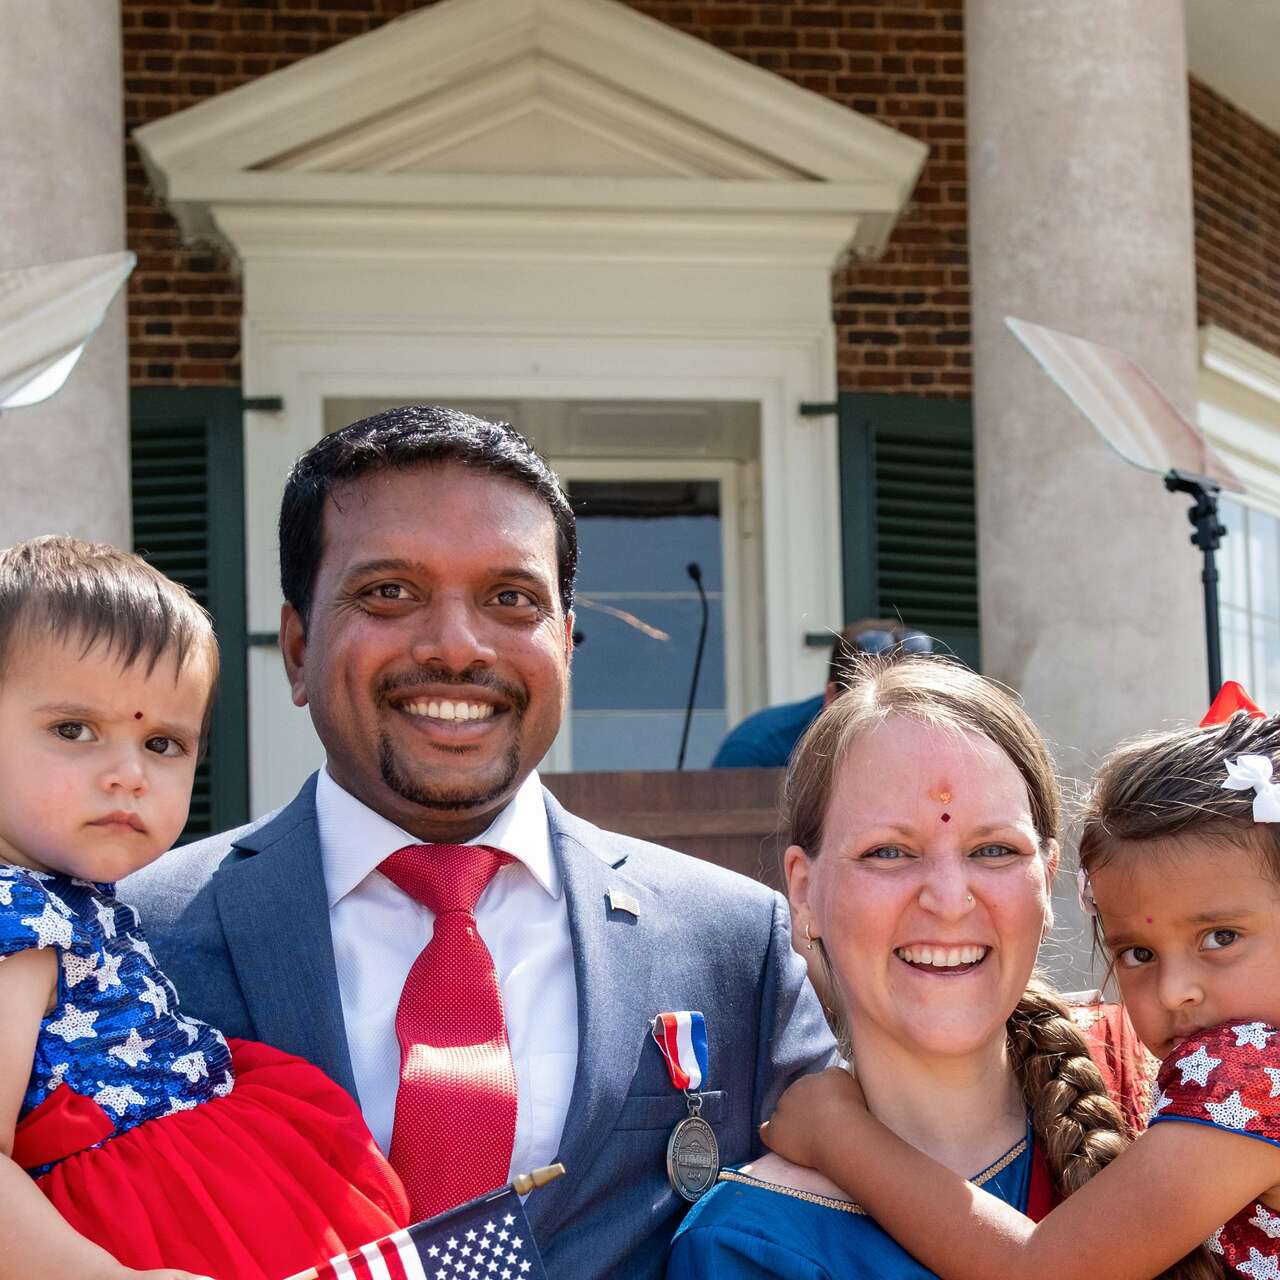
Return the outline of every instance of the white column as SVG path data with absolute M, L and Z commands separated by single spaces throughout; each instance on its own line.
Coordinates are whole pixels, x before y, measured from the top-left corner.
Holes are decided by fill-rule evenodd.
M 123 108 L 119 0 L 0 0 L 0 145 L 0 268 L 13 268 L 124 249 Z M 128 415 L 127 337 L 123 297 L 116 300 L 62 389 L 43 404 L 0 413 L 0 546 L 42 532 L 68 532 L 129 546 Z
M 1019 690 L 1066 772 L 1084 778 L 1099 754 L 1123 737 L 1179 719 L 1198 718 L 1207 702 L 1199 555 L 1188 544 L 1187 500 L 1165 493 L 1160 479 L 1122 463 L 1004 327 L 1006 314 L 1020 316 L 1123 349 L 1136 358 L 1193 421 L 1196 353 L 1186 62 L 1182 6 L 1163 0 L 967 0 L 969 163 L 983 663 L 985 672 Z M 1074 907 L 1060 901 L 1073 954 L 1056 964 L 1064 980 L 1083 975 L 1085 955 Z

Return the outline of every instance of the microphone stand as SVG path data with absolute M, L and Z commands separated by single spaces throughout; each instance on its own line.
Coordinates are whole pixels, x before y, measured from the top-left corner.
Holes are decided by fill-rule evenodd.
M 695 703 L 709 622 L 709 607 L 702 581 L 702 572 L 700 566 L 694 561 L 686 566 L 686 572 L 697 588 L 701 602 L 702 616 L 700 630 L 676 768 L 683 770 L 687 745 Z
M 1202 576 L 1210 700 L 1217 696 L 1222 684 L 1219 609 L 1219 574 L 1216 566 L 1215 555 L 1227 530 L 1219 521 L 1218 498 L 1222 487 L 1213 479 L 1172 468 L 1164 477 L 1165 489 L 1190 495 L 1196 501 L 1188 512 L 1188 518 L 1196 531 L 1189 540 L 1203 553 Z

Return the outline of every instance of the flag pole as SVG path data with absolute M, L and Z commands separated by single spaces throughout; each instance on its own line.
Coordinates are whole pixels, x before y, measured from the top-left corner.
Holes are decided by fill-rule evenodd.
M 506 1195 L 510 1191 L 514 1191 L 517 1195 L 524 1196 L 536 1189 L 556 1180 L 566 1174 L 565 1165 L 558 1163 L 537 1168 L 528 1173 L 516 1174 L 508 1185 L 478 1198 L 479 1203 Z M 287 1280 L 318 1280 L 320 1273 L 318 1267 L 287 1277 Z

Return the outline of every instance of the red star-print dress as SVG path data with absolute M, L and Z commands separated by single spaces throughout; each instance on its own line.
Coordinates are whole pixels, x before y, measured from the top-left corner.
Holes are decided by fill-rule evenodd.
M 1173 1120 L 1196 1122 L 1280 1145 L 1280 1031 L 1262 1022 L 1224 1024 L 1184 1040 L 1161 1066 L 1150 1124 Z M 1247 1277 L 1251 1280 L 1280 1280 L 1280 1214 L 1256 1202 L 1241 1210 L 1206 1242 L 1210 1250 L 1220 1257 L 1229 1274 Z

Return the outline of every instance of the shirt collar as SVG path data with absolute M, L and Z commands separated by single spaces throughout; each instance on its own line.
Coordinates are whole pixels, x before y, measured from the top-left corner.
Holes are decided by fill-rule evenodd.
M 396 849 L 422 842 L 364 804 L 334 781 L 325 765 L 318 774 L 315 799 L 322 865 L 330 909 L 357 887 Z M 521 863 L 548 895 L 559 899 L 562 885 L 553 854 L 544 797 L 537 772 L 533 770 L 484 832 L 466 843 L 488 845 L 506 852 Z

